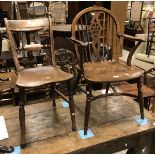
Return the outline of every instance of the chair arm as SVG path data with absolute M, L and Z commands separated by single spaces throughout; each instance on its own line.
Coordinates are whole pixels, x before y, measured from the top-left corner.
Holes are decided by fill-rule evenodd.
M 69 38 L 72 42 L 78 45 L 78 46 L 87 47 L 88 43 L 87 42 L 83 42 L 72 37 L 70 38 Z
M 145 40 L 132 36 L 125 34 L 120 34 L 118 33 L 119 38 L 120 37 L 124 37 L 125 39 L 137 41 L 145 42 Z
M 127 65 L 131 66 L 131 63 L 132 57 L 137 48 L 139 47 L 142 42 L 145 42 L 145 40 L 137 38 L 137 37 L 132 36 L 124 34 L 122 34 L 118 33 L 119 38 L 120 37 L 124 37 L 126 39 L 130 40 L 137 41 L 136 45 L 131 49 L 127 59 Z

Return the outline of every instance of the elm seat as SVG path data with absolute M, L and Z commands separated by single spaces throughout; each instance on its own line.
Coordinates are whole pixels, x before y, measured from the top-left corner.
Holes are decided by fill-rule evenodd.
M 112 62 L 105 62 L 107 61 L 100 63 L 99 62 L 87 63 L 84 64 L 84 75 L 87 80 L 94 82 L 117 82 L 121 81 L 134 79 L 143 75 L 144 71 L 134 66 L 132 67 L 122 63 Z
M 44 66 L 42 67 L 32 68 L 21 70 L 18 74 L 18 78 L 16 84 L 17 86 L 30 88 L 31 87 L 37 87 L 41 85 L 49 84 L 54 82 L 55 83 L 59 82 L 66 81 L 73 78 L 73 75 L 63 71 L 57 67 L 48 66 Z

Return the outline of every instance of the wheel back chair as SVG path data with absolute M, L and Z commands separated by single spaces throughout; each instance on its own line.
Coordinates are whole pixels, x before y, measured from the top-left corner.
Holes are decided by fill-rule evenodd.
M 51 87 L 51 96 L 55 96 L 55 92 L 59 93 L 60 96 L 69 103 L 72 125 L 72 130 L 76 131 L 75 118 L 75 112 L 73 96 L 71 88 L 71 81 L 73 77 L 74 76 L 70 73 L 65 72 L 60 69 L 56 64 L 55 59 L 54 44 L 52 26 L 52 22 L 51 17 L 52 16 L 48 15 L 48 18 L 37 19 L 27 20 L 5 20 L 6 27 L 9 39 L 10 39 L 10 43 L 12 52 L 18 75 L 16 85 L 18 86 L 19 90 L 19 117 L 21 132 L 21 145 L 22 147 L 26 146 L 25 129 L 25 111 L 24 107 L 26 102 L 26 99 L 25 90 L 31 88 L 37 88 L 37 89 L 42 86 L 46 86 L 46 85 Z M 49 66 L 45 66 L 37 67 L 33 66 L 32 68 L 24 68 L 21 66 L 19 61 L 17 52 L 21 50 L 26 53 L 26 51 L 34 51 L 44 49 L 44 48 L 49 49 L 51 54 L 50 60 L 50 64 Z M 33 43 L 24 45 L 21 47 L 17 48 L 13 35 L 13 33 L 18 32 L 16 33 L 26 32 L 33 33 L 35 29 L 36 30 L 40 30 L 44 28 L 49 28 L 50 45 L 32 44 Z M 60 83 L 61 82 L 66 82 L 67 84 L 69 100 L 61 93 L 58 92 L 55 88 L 56 83 Z M 56 106 L 55 99 L 53 99 L 53 107 L 55 107 Z
M 71 39 L 75 46 L 76 53 L 79 63 L 81 72 L 86 80 L 86 100 L 85 113 L 84 132 L 85 136 L 87 134 L 89 118 L 91 105 L 92 101 L 93 101 L 102 97 L 116 95 L 127 95 L 132 96 L 131 94 L 114 92 L 115 93 L 108 93 L 109 85 L 112 83 L 120 82 L 124 81 L 133 80 L 137 83 L 138 95 L 140 110 L 141 118 L 144 119 L 143 98 L 141 87 L 141 78 L 144 72 L 140 69 L 134 66 L 131 66 L 131 59 L 133 54 L 136 49 L 140 44 L 143 41 L 127 35 L 120 34 L 120 26 L 118 20 L 112 12 L 102 7 L 93 6 L 85 9 L 78 13 L 75 17 L 72 23 L 72 35 Z M 125 37 L 128 39 L 133 39 L 137 41 L 137 43 L 130 53 L 127 62 L 127 64 L 119 61 L 119 57 L 121 53 L 121 37 Z M 98 96 L 93 96 L 92 91 L 92 84 L 96 82 L 103 84 L 104 82 L 107 86 L 106 93 Z

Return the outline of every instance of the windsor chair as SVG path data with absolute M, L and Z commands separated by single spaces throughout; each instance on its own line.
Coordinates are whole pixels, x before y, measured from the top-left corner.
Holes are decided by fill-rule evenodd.
M 138 95 L 140 110 L 141 118 L 144 119 L 143 98 L 141 87 L 141 78 L 144 72 L 140 69 L 134 66 L 131 66 L 131 59 L 133 54 L 136 49 L 140 44 L 143 41 L 127 35 L 120 34 L 120 26 L 118 20 L 112 12 L 102 7 L 94 6 L 85 9 L 78 13 L 73 20 L 72 25 L 72 35 L 71 39 L 75 46 L 76 53 L 82 75 L 83 75 L 86 81 L 86 100 L 85 113 L 84 132 L 85 136 L 87 134 L 89 118 L 90 114 L 91 104 L 93 101 L 102 97 L 110 96 L 115 95 L 130 95 L 132 94 L 120 93 L 116 92 L 112 93 L 108 93 L 109 86 L 113 83 L 125 81 L 134 80 L 137 84 Z M 121 45 L 120 41 L 121 37 L 124 37 L 138 41 L 136 45 L 130 53 L 126 64 L 119 61 L 119 57 L 121 54 Z M 101 83 L 101 84 L 105 83 L 107 86 L 106 93 L 98 96 L 93 96 L 92 89 L 92 83 Z

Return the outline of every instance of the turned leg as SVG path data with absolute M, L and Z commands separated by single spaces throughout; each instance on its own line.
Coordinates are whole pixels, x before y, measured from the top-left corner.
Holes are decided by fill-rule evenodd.
M 13 106 L 16 106 L 15 95 L 14 88 L 11 89 L 12 98 Z
M 109 89 L 110 87 L 110 83 L 106 83 L 106 93 L 104 94 L 108 94 Z
M 76 131 L 76 127 L 75 116 L 75 106 L 73 97 L 73 93 L 71 92 L 73 92 L 71 88 L 71 80 L 68 80 L 67 83 L 68 92 L 69 100 L 69 105 L 71 118 L 72 124 L 72 131 Z
M 50 87 L 50 97 L 52 98 L 53 102 L 53 108 L 55 109 L 56 108 L 56 104 L 55 100 L 56 96 L 55 88 L 55 84 L 52 84 Z
M 87 82 L 86 89 L 87 92 L 86 99 L 85 114 L 84 130 L 84 135 L 87 135 L 88 126 L 90 113 L 91 105 L 91 101 L 92 91 L 92 87 L 90 82 Z
M 21 133 L 21 146 L 22 148 L 26 146 L 25 129 L 25 112 L 24 105 L 25 107 L 26 98 L 25 89 L 23 88 L 19 88 L 19 118 Z
M 137 81 L 138 97 L 138 100 L 140 109 L 141 119 L 144 119 L 144 103 L 142 89 L 142 84 L 141 79 L 140 77 Z
M 146 108 L 149 112 L 150 102 L 150 98 L 146 97 L 144 99 L 144 108 Z

